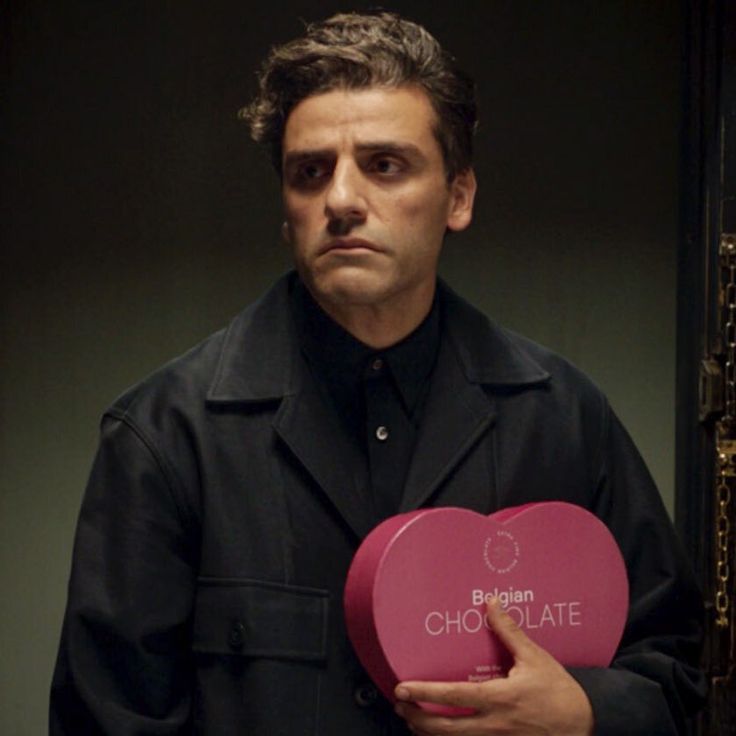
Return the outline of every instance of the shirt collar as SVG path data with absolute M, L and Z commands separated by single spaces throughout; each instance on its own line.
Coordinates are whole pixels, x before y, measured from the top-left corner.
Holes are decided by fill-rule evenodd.
M 295 272 L 288 272 L 269 291 L 233 319 L 227 329 L 211 337 L 207 344 L 215 353 L 210 387 L 207 396 L 208 403 L 247 403 L 277 400 L 300 391 L 301 381 L 298 357 L 300 346 L 295 320 L 289 316 L 294 284 L 298 280 Z M 443 338 L 452 344 L 468 380 L 491 387 L 530 387 L 544 383 L 551 378 L 546 369 L 548 362 L 534 346 L 500 328 L 457 295 L 439 280 L 438 290 L 443 322 Z
M 342 393 L 357 391 L 361 380 L 377 375 L 371 368 L 377 359 L 383 361 L 384 369 L 389 369 L 407 410 L 411 414 L 421 394 L 424 385 L 434 366 L 440 339 L 440 311 L 439 300 L 436 296 L 428 315 L 414 331 L 398 343 L 383 350 L 376 350 L 359 341 L 327 315 L 311 296 L 302 282 L 298 280 L 292 293 L 291 306 L 298 332 L 302 351 L 308 361 L 324 379 Z

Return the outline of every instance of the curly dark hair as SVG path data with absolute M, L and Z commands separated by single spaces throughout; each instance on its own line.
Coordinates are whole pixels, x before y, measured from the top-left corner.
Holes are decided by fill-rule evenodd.
M 477 121 L 474 81 L 457 67 L 455 60 L 425 28 L 393 13 L 380 12 L 374 14 L 340 13 L 318 23 L 308 24 L 303 36 L 271 50 L 259 73 L 259 92 L 251 104 L 240 111 L 240 116 L 249 123 L 252 138 L 269 150 L 274 165 L 281 174 L 282 141 L 286 121 L 292 109 L 306 97 L 337 89 L 360 89 L 374 86 L 395 87 L 417 85 L 425 91 L 436 113 L 435 135 L 440 145 L 449 181 L 472 164 L 472 140 Z

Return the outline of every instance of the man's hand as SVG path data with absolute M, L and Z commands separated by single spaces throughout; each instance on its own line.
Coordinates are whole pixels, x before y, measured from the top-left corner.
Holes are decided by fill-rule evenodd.
M 488 620 L 493 630 L 515 659 L 507 677 L 477 683 L 403 682 L 396 687 L 395 694 L 399 702 L 395 711 L 407 721 L 410 729 L 421 736 L 460 734 L 465 736 L 510 735 L 592 736 L 594 722 L 591 706 L 583 690 L 570 674 L 547 652 L 532 641 L 503 609 L 498 600 L 488 603 Z M 425 711 L 418 706 L 419 701 L 475 710 L 474 714 L 466 716 L 442 716 Z

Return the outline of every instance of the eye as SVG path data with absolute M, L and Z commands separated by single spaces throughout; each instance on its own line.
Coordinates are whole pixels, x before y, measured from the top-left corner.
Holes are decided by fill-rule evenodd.
M 292 186 L 308 189 L 318 187 L 331 175 L 332 166 L 329 161 L 316 159 L 318 160 L 306 160 L 301 162 L 289 170 L 287 174 L 288 180 Z
M 306 162 L 299 167 L 297 174 L 298 178 L 307 181 L 314 181 L 322 178 L 330 172 L 328 166 L 325 162 L 317 161 L 309 161 L 311 162 Z
M 371 160 L 370 170 L 378 174 L 390 176 L 402 173 L 406 169 L 404 162 L 392 156 L 382 155 L 384 156 L 378 156 Z
M 326 170 L 325 164 L 315 163 L 309 163 L 300 168 L 300 177 L 307 179 L 316 179 L 325 174 Z

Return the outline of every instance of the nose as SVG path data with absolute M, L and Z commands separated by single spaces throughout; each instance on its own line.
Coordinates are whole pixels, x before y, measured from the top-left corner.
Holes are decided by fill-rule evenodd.
M 338 161 L 334 169 L 326 191 L 325 206 L 325 214 L 332 224 L 357 224 L 365 220 L 366 214 L 366 205 L 363 188 L 363 180 L 359 168 L 352 161 Z

